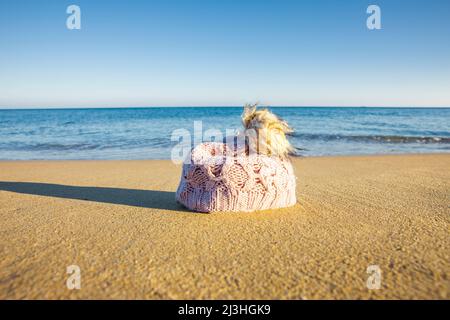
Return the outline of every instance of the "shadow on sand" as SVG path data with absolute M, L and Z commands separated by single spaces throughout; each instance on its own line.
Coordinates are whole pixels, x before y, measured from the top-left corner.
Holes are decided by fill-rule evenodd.
M 140 207 L 147 208 L 159 209 L 177 211 L 187 211 L 182 205 L 176 202 L 174 192 L 149 190 L 124 189 L 118 188 L 96 187 L 70 186 L 66 185 L 28 182 L 4 182 L 0 181 L 0 190 L 26 194 L 54 197 L 61 198 L 91 201 Z

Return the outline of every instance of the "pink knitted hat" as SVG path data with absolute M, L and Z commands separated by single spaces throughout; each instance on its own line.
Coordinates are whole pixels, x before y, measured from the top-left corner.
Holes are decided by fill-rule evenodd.
M 192 150 L 189 163 L 183 165 L 181 180 L 176 193 L 176 200 L 191 210 L 203 212 L 226 211 L 249 211 L 287 207 L 296 204 L 296 181 L 292 166 L 289 160 L 281 158 L 258 154 L 247 154 L 233 150 L 224 143 L 211 142 L 200 144 Z

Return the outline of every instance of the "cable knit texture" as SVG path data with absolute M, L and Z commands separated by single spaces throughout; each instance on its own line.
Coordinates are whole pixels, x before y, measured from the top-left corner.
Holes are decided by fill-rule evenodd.
M 192 150 L 189 163 L 184 164 L 180 183 L 176 193 L 176 200 L 191 210 L 202 212 L 229 211 L 250 211 L 279 208 L 291 206 L 296 203 L 296 196 L 295 192 L 296 180 L 291 163 L 286 159 L 257 154 L 248 155 L 244 152 L 230 148 L 224 143 L 211 142 L 200 144 Z

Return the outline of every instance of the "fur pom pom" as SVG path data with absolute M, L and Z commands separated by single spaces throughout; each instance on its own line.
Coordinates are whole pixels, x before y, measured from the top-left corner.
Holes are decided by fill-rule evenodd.
M 249 138 L 249 145 L 251 150 L 260 154 L 265 154 L 271 156 L 287 157 L 294 149 L 285 136 L 293 131 L 286 122 L 278 117 L 267 109 L 257 110 L 257 104 L 250 105 L 248 104 L 244 106 L 244 111 L 242 116 L 242 120 L 245 130 L 244 134 Z

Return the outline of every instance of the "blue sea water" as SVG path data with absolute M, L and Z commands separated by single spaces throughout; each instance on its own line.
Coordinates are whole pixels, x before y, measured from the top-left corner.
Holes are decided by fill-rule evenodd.
M 131 108 L 83 109 L 0 110 L 0 160 L 57 159 L 169 159 L 173 147 L 180 142 L 171 140 L 172 132 L 177 129 L 186 129 L 193 135 L 195 121 L 201 121 L 203 133 L 209 129 L 219 129 L 225 137 L 225 129 L 241 129 L 240 116 L 243 108 L 233 107 L 173 107 L 169 108 Z M 297 150 L 298 155 L 309 156 L 367 154 L 421 153 L 450 153 L 450 109 L 416 108 L 348 108 L 328 107 L 324 108 L 304 107 L 278 107 L 271 109 L 288 122 L 296 130 L 290 139 Z

